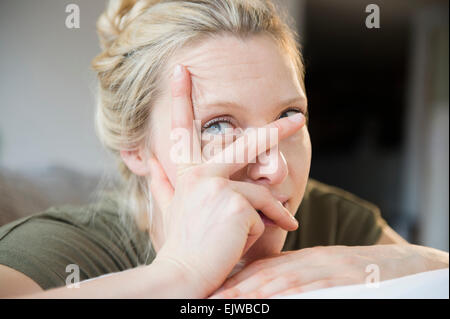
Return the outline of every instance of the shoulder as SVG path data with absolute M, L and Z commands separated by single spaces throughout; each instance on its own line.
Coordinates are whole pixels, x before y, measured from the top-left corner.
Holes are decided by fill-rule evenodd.
M 322 206 L 337 212 L 347 213 L 352 212 L 364 215 L 366 214 L 380 216 L 380 210 L 376 205 L 353 194 L 341 188 L 323 183 L 313 179 L 309 179 L 305 192 L 304 201 L 305 205 L 311 205 L 315 207 Z
M 25 233 L 31 230 L 37 230 L 43 228 L 51 228 L 53 232 L 64 231 L 68 231 L 67 235 L 71 235 L 71 231 L 81 233 L 88 233 L 94 237 L 103 236 L 109 233 L 113 233 L 116 228 L 122 228 L 122 223 L 124 218 L 120 216 L 117 204 L 109 196 L 103 198 L 97 202 L 92 204 L 81 206 L 66 205 L 48 208 L 47 210 L 21 218 L 0 227 L 0 239 L 3 243 L 19 233 Z M 50 234 L 55 236 L 55 233 Z
M 301 248 L 322 245 L 370 245 L 375 243 L 381 234 L 382 229 L 386 223 L 382 217 L 379 208 L 374 204 L 338 187 L 326 184 L 313 179 L 309 179 L 302 202 L 297 212 L 297 218 L 300 224 L 298 232 L 295 236 L 298 236 L 298 244 Z
M 22 272 L 35 281 L 44 289 L 64 285 L 67 274 L 66 269 L 68 265 L 74 264 L 78 266 L 80 271 L 80 280 L 92 278 L 108 273 L 125 270 L 148 262 L 149 257 L 151 257 L 149 240 L 148 235 L 137 229 L 130 216 L 120 213 L 118 203 L 110 196 L 106 196 L 97 202 L 89 205 L 81 206 L 72 206 L 68 205 L 50 208 L 46 211 L 22 218 L 0 227 L 0 263 Z

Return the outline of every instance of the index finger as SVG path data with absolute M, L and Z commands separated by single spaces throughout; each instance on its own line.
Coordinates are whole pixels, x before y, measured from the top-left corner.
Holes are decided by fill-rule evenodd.
M 172 143 L 171 154 L 171 158 L 177 166 L 177 177 L 189 167 L 195 164 L 196 155 L 201 154 L 199 137 L 198 132 L 198 128 L 194 124 L 194 117 L 191 96 L 191 80 L 189 71 L 182 64 L 177 64 L 174 70 L 173 79 L 171 84 L 172 104 L 171 113 L 171 139 L 180 138 L 178 142 Z
M 292 135 L 302 128 L 306 122 L 305 116 L 300 112 L 294 115 L 276 120 L 260 128 L 251 131 L 241 136 L 234 142 L 227 146 L 224 150 L 207 161 L 205 164 L 209 166 L 208 172 L 227 178 L 240 169 L 246 166 L 260 154 L 273 147 L 279 143 L 283 139 Z

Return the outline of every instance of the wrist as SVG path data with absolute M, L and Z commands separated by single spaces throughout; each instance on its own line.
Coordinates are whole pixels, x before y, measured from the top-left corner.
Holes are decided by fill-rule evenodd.
M 197 276 L 191 269 L 182 263 L 174 259 L 165 256 L 163 257 L 158 255 L 150 266 L 153 272 L 159 273 L 162 277 L 166 279 L 167 286 L 170 294 L 167 298 L 204 298 L 208 295 L 208 291 L 204 287 L 201 280 Z

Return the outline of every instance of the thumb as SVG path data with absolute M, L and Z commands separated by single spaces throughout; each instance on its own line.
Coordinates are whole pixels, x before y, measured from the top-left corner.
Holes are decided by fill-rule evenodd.
M 153 197 L 158 205 L 161 211 L 165 212 L 172 199 L 174 192 L 174 190 L 164 170 L 159 162 L 156 158 L 153 157 L 149 159 L 151 180 L 150 185 L 150 189 L 152 193 Z

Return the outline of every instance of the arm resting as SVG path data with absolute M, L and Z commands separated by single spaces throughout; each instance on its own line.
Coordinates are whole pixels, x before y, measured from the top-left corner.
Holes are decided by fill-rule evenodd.
M 156 261 L 151 264 L 146 266 L 142 266 L 124 271 L 115 273 L 79 283 L 79 288 L 60 287 L 36 293 L 19 296 L 14 298 L 84 298 L 88 299 L 93 298 L 195 298 L 202 298 L 206 296 L 197 288 L 196 283 L 178 268 L 172 264 Z

